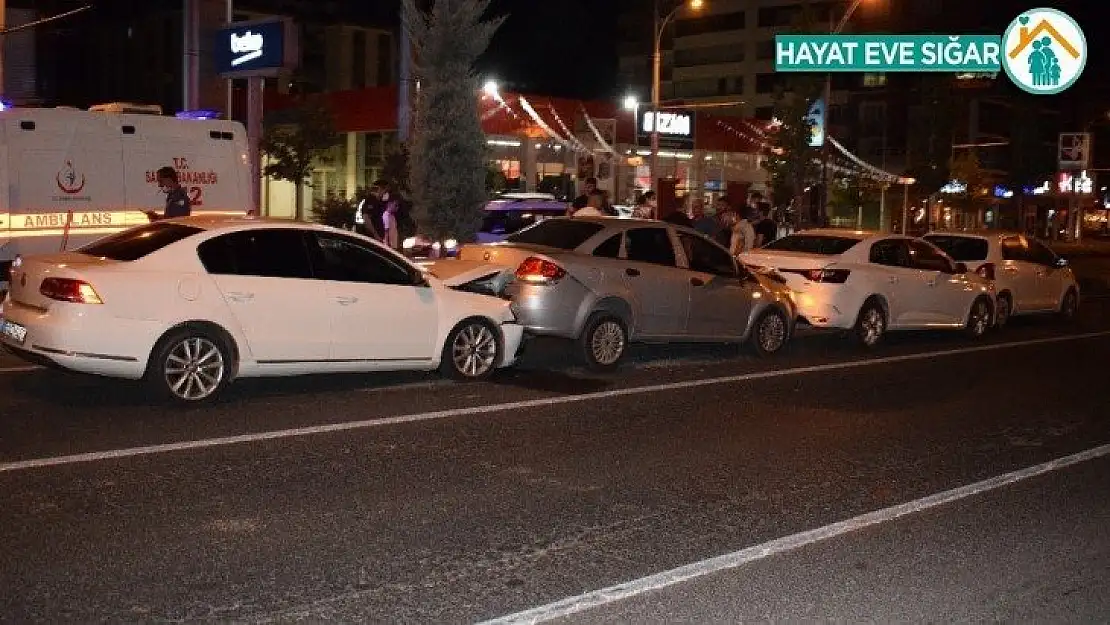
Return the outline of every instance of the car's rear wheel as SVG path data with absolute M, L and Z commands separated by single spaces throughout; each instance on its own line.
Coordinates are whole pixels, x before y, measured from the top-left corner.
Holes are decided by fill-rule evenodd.
M 1074 320 L 1078 314 L 1079 300 L 1077 292 L 1073 289 L 1069 289 L 1062 300 L 1059 308 L 1058 315 L 1061 320 L 1068 321 Z
M 1008 292 L 998 295 L 995 316 L 995 327 L 999 329 L 1003 328 L 1008 323 L 1011 316 L 1013 307 L 1011 298 Z
M 983 337 L 991 327 L 992 308 L 989 300 L 985 297 L 979 297 L 973 302 L 969 311 L 965 328 L 965 332 L 968 337 L 976 339 Z
M 752 329 L 750 341 L 755 353 L 762 357 L 769 357 L 779 352 L 786 344 L 789 338 L 789 325 L 785 315 L 777 310 L 768 310 L 758 317 Z
M 494 372 L 501 359 L 503 349 L 496 329 L 487 321 L 479 319 L 467 319 L 457 325 L 448 336 L 443 349 L 440 368 L 445 376 L 459 380 L 478 380 L 486 378 Z
M 887 319 L 885 310 L 877 299 L 871 298 L 861 308 L 854 329 L 854 337 L 861 346 L 871 349 L 877 346 L 885 335 L 887 327 Z
M 591 370 L 602 372 L 610 372 L 616 369 L 625 355 L 628 344 L 628 332 L 625 323 L 619 318 L 613 315 L 602 313 L 598 313 L 589 319 L 579 339 L 579 347 L 586 365 Z
M 215 399 L 230 382 L 233 370 L 233 359 L 225 338 L 218 333 L 202 327 L 185 326 L 170 332 L 161 339 L 154 349 L 143 380 L 151 390 L 167 398 L 183 404 L 199 404 Z

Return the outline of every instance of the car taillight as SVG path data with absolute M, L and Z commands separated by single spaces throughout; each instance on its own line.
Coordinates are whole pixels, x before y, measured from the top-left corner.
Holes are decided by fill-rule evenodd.
M 515 277 L 519 280 L 530 283 L 543 284 L 556 282 L 566 276 L 566 271 L 555 263 L 547 260 L 535 257 L 530 257 L 521 263 L 515 273 Z
M 995 265 L 992 263 L 985 263 L 977 269 L 975 273 L 981 277 L 988 280 L 995 280 Z
M 838 284 L 844 284 L 850 275 L 850 270 L 842 269 L 810 269 L 808 270 L 782 270 L 791 273 L 796 273 L 801 275 L 811 282 Z
M 47 278 L 42 281 L 39 291 L 45 297 L 56 300 L 84 304 L 102 304 L 103 302 L 93 287 L 86 282 L 80 280 L 61 278 Z

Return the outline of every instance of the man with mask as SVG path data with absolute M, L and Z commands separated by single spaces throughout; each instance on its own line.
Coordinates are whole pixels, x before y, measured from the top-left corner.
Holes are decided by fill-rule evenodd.
M 166 166 L 157 170 L 156 176 L 159 187 L 166 195 L 166 202 L 164 212 L 160 215 L 154 211 L 145 211 L 151 221 L 191 216 L 191 204 L 185 190 L 179 183 L 177 172 L 174 168 Z

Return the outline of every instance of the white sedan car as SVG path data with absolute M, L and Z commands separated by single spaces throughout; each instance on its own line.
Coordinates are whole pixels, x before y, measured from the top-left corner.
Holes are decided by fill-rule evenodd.
M 863 345 L 869 347 L 877 345 L 887 330 L 962 328 L 974 337 L 982 336 L 993 325 L 995 296 L 992 282 L 972 272 L 928 242 L 899 235 L 830 229 L 819 229 L 794 233 L 760 248 L 741 255 L 741 260 L 754 270 L 768 273 L 791 288 L 801 320 L 815 327 L 852 330 Z
M 943 250 L 956 260 L 964 263 L 973 271 L 986 278 L 994 281 L 997 294 L 997 325 L 1003 326 L 1011 315 L 1043 313 L 1056 313 L 1065 319 L 1074 318 L 1078 311 L 1080 290 L 1074 274 L 1065 260 L 1038 241 L 1019 232 L 991 231 L 968 231 L 936 232 L 925 235 L 925 239 Z
M 367 238 L 318 225 L 248 218 L 192 218 L 155 222 L 107 237 L 75 252 L 19 259 L 12 268 L 12 288 L 0 311 L 0 345 L 29 361 L 85 373 L 144 381 L 168 397 L 188 404 L 211 399 L 235 378 L 341 372 L 438 369 L 457 379 L 478 379 L 514 362 L 523 334 L 506 300 L 450 288 L 484 273 L 478 268 L 443 280 L 426 273 L 400 255 Z

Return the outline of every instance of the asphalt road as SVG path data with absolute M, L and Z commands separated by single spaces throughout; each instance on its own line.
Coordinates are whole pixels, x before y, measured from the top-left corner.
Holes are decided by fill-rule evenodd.
M 1069 327 L 1048 319 L 1022 320 L 976 344 L 946 333 L 903 335 L 868 354 L 829 334 L 801 337 L 782 357 L 764 362 L 725 348 L 643 348 L 627 369 L 608 379 L 585 375 L 547 343 L 530 352 L 521 369 L 480 385 L 453 384 L 420 374 L 239 383 L 226 401 L 201 411 L 156 407 L 129 385 L 38 370 L 0 370 L 0 620 L 5 622 L 192 621 L 470 622 L 502 616 L 760 544 L 1110 443 L 1110 412 L 1102 395 L 1110 337 L 1110 302 L 1092 299 Z M 1091 590 L 1109 584 L 1105 461 L 1096 460 L 768 559 L 570 616 L 570 621 L 645 621 L 796 617 L 941 620 L 1014 616 L 1108 617 L 1106 600 Z M 763 597 L 764 604 L 737 607 L 737 596 Z M 809 595 L 790 584 L 813 584 Z

